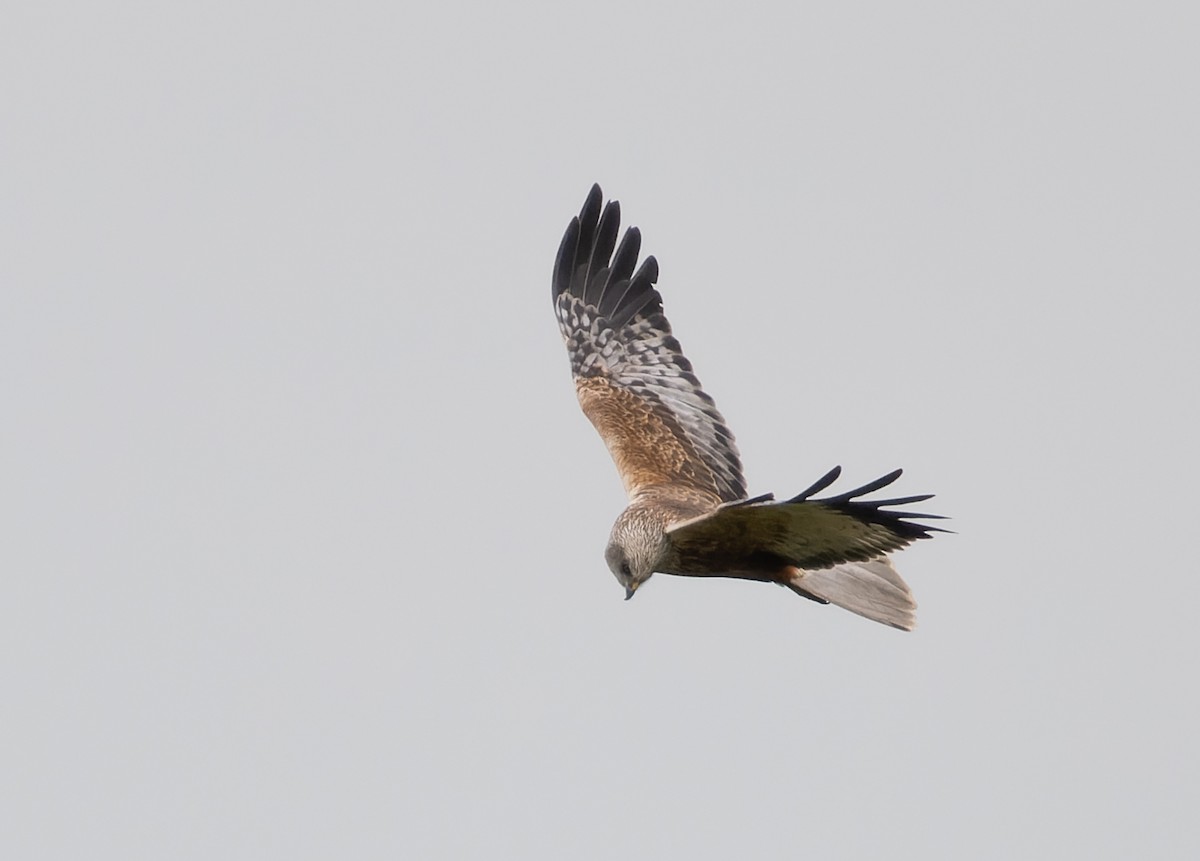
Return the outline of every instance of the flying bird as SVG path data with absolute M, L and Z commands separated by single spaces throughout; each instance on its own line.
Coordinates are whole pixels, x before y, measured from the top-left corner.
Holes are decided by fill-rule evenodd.
M 725 420 L 699 382 L 664 316 L 655 257 L 649 255 L 637 266 L 642 238 L 637 227 L 629 227 L 617 244 L 621 209 L 615 199 L 604 205 L 601 187 L 593 185 L 579 214 L 568 225 L 558 251 L 551 283 L 554 307 L 569 356 L 579 404 L 608 447 L 630 501 L 615 523 L 604 555 L 628 599 L 656 572 L 681 576 L 738 578 L 779 584 L 812 601 L 836 605 L 862 616 L 906 631 L 915 627 L 915 605 L 910 589 L 891 564 L 888 554 L 941 529 L 918 522 L 940 516 L 895 509 L 932 498 L 931 494 L 884 499 L 864 499 L 866 495 L 892 484 L 902 474 L 899 469 L 854 490 L 818 498 L 841 474 L 837 466 L 802 492 L 781 502 L 769 494 L 748 498 L 738 450 Z

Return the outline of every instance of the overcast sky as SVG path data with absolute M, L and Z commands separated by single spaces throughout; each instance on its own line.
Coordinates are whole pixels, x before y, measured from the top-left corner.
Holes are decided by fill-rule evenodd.
M 627 3 L 444 4 L 418 13 L 405 3 L 11 3 L 0 31 L 0 680 L 0 855 L 9 859 L 624 858 L 1196 858 L 1199 781 L 1195 541 L 1199 492 L 1200 80 L 1192 3 L 837 3 L 728 7 Z M 666 311 L 687 354 L 739 439 L 751 493 L 796 493 L 839 462 L 848 488 L 902 465 L 899 494 L 932 492 L 955 530 L 896 558 L 920 605 L 918 631 L 907 635 L 764 584 L 657 577 L 626 604 L 602 552 L 625 497 L 601 442 L 578 409 L 550 303 L 550 271 L 561 232 L 597 180 L 659 259 Z

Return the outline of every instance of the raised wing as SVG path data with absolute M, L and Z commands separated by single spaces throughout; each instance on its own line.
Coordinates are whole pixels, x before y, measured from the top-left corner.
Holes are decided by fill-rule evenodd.
M 821 569 L 852 562 L 869 562 L 942 530 L 916 521 L 924 519 L 943 519 L 939 516 L 892 509 L 932 498 L 929 494 L 880 500 L 868 500 L 859 498 L 894 482 L 902 474 L 900 469 L 852 491 L 820 500 L 811 497 L 826 488 L 841 474 L 838 466 L 803 493 L 784 502 L 763 501 L 722 507 L 713 512 L 675 524 L 666 529 L 683 568 L 729 574 L 778 572 L 789 566 L 804 569 Z
M 658 276 L 657 260 L 650 255 L 635 272 L 641 240 L 637 227 L 629 228 L 617 246 L 620 215 L 619 203 L 612 201 L 602 208 L 602 189 L 594 184 L 578 217 L 572 219 L 562 240 L 554 268 L 552 296 L 563 337 L 567 347 L 581 407 L 601 435 L 612 456 L 631 500 L 644 490 L 670 487 L 727 502 L 744 498 L 745 485 L 736 445 L 712 398 L 702 388 L 662 312 L 662 298 L 654 286 Z

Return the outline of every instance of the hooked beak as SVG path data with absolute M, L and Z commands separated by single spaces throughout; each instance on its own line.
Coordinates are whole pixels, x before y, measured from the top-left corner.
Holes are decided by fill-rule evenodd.
M 627 587 L 625 591 L 625 600 L 627 601 L 632 598 L 640 584 L 639 582 L 635 581 L 631 587 Z

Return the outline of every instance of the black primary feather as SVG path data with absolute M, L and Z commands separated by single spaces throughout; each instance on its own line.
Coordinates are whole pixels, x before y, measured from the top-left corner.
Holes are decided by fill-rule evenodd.
M 810 499 L 803 493 L 803 504 L 814 504 L 842 512 L 862 522 L 883 526 L 899 536 L 910 540 L 931 538 L 931 532 L 947 532 L 947 530 L 926 524 L 910 522 L 915 519 L 948 519 L 941 515 L 904 511 L 885 510 L 885 507 L 923 501 L 933 498 L 934 494 L 927 494 L 883 500 L 867 500 L 858 498 L 891 484 L 903 473 L 901 468 L 853 490 L 831 497 L 820 499 Z
M 552 295 L 555 300 L 566 292 L 595 309 L 616 328 L 626 325 L 640 314 L 647 317 L 662 310 L 661 296 L 654 287 L 659 275 L 658 262 L 650 255 L 634 273 L 641 244 L 640 231 L 635 227 L 628 228 L 619 245 L 615 242 L 620 229 L 620 202 L 613 200 L 602 207 L 603 194 L 598 184 L 593 184 L 578 216 L 572 219 L 564 235 L 556 258 Z
M 587 244 L 581 243 L 581 248 L 586 252 L 590 245 L 590 254 L 586 268 L 586 281 L 574 295 L 579 296 L 586 304 L 598 306 L 608 279 L 609 260 L 615 245 L 620 223 L 620 204 L 616 201 L 610 201 L 605 208 L 595 231 L 594 245 L 590 238 Z
M 796 503 L 806 501 L 814 494 L 823 490 L 832 484 L 840 476 L 842 469 L 839 464 L 832 469 L 808 488 L 787 501 L 791 503 Z

